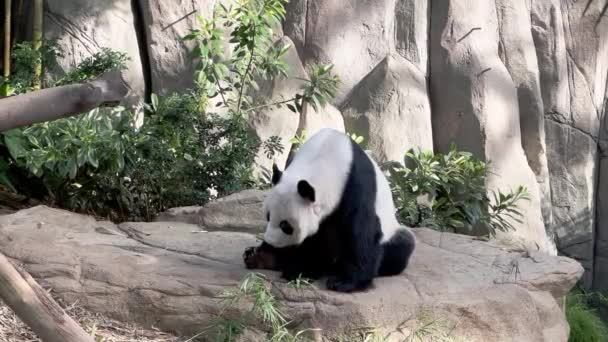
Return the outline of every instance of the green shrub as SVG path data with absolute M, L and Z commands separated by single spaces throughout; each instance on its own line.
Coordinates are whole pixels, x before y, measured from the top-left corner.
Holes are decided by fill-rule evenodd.
M 587 299 L 589 295 L 578 291 L 574 291 L 568 294 L 566 301 L 566 317 L 570 327 L 570 333 L 569 342 L 601 342 L 608 341 L 608 328 L 598 315 L 595 309 L 590 306 Z
M 9 131 L 4 134 L 4 141 L 15 164 L 25 169 L 41 180 L 52 204 L 71 209 L 111 216 L 108 212 L 102 212 L 115 200 L 113 191 L 100 185 L 119 178 L 127 166 L 133 165 L 138 156 L 133 148 L 142 137 L 135 133 L 132 114 L 122 108 L 101 110 L 97 109 L 78 116 L 33 125 L 27 128 Z M 110 206 L 116 208 L 127 203 Z
M 55 41 L 43 41 L 39 50 L 35 49 L 32 42 L 24 42 L 16 44 L 13 48 L 11 56 L 13 61 L 12 64 L 11 76 L 0 85 L 0 96 L 11 96 L 9 95 L 24 93 L 31 90 L 35 76 L 35 65 L 40 63 L 44 66 L 51 65 L 56 62 L 57 57 L 61 56 L 61 50 Z
M 140 130 L 146 137 L 145 141 L 138 146 L 140 153 L 140 160 L 128 176 L 132 181 L 132 192 L 147 196 L 146 211 L 156 213 L 171 207 L 203 204 L 209 200 L 213 191 L 221 196 L 243 189 L 252 183 L 252 164 L 260 144 L 250 132 L 244 118 L 237 116 L 221 116 L 201 111 L 200 96 L 193 92 L 181 95 L 175 94 L 158 101 L 158 106 L 145 120 Z M 140 216 L 151 218 L 140 209 Z
M 162 99 L 152 95 L 152 103 L 142 106 L 146 111 L 142 126 L 136 128 L 132 109 L 118 108 L 114 110 L 100 109 L 82 115 L 12 131 L 4 136 L 4 144 L 11 157 L 5 165 L 0 162 L 0 182 L 13 190 L 7 170 L 15 167 L 30 172 L 41 183 L 52 203 L 61 207 L 95 214 L 116 220 L 153 218 L 158 212 L 174 206 L 201 205 L 217 194 L 221 196 L 253 185 L 260 180 L 253 179 L 251 168 L 260 145 L 270 159 L 283 149 L 279 137 L 272 137 L 264 142 L 258 142 L 247 123 L 248 117 L 262 107 L 288 105 L 290 109 L 301 108 L 304 101 L 316 108 L 324 104 L 335 93 L 336 77 L 331 75 L 331 66 L 313 66 L 311 77 L 303 86 L 301 93 L 288 100 L 275 103 L 254 103 L 251 96 L 259 87 L 257 82 L 287 76 L 284 58 L 289 46 L 274 43 L 273 27 L 278 27 L 285 14 L 285 0 L 256 0 L 236 3 L 234 7 L 217 6 L 211 19 L 198 18 L 201 28 L 192 30 L 184 39 L 196 41 L 193 58 L 198 62 L 195 77 L 196 88 L 183 94 L 173 94 Z M 86 81 L 114 68 L 123 69 L 128 61 L 127 55 L 103 48 L 53 83 L 57 85 Z M 230 32 L 230 54 L 225 57 L 223 39 L 225 32 Z M 23 49 L 23 61 L 32 61 L 43 57 L 26 54 L 33 50 Z M 14 91 L 9 86 L 2 91 Z
M 403 164 L 395 163 L 387 164 L 399 218 L 403 223 L 413 227 L 424 226 L 436 229 L 464 233 L 479 233 L 493 235 L 496 230 L 507 231 L 514 228 L 508 219 L 520 222 L 521 214 L 517 207 L 517 202 L 528 198 L 526 189 L 520 186 L 514 191 L 506 194 L 492 191 L 492 200 L 487 193 L 485 183 L 488 171 L 486 163 L 474 158 L 470 153 L 457 151 L 453 145 L 451 150 L 446 154 L 410 150 L 406 153 Z
M 87 57 L 74 68 L 58 79 L 54 84 L 56 86 L 75 83 L 81 83 L 94 78 L 112 69 L 124 70 L 127 63 L 130 59 L 126 53 L 115 51 L 108 48 L 102 48 L 101 51 L 97 52 L 91 56 Z

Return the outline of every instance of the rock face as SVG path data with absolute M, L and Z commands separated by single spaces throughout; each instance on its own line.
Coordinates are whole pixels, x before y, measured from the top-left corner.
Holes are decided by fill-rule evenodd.
M 516 87 L 507 69 L 498 55 L 498 32 L 496 6 L 490 2 L 477 3 L 473 6 L 467 1 L 452 0 L 439 3 L 432 8 L 432 21 L 437 24 L 431 28 L 431 102 L 435 104 L 433 116 L 434 144 L 437 150 L 447 152 L 453 142 L 460 148 L 470 151 L 483 160 L 491 162 L 493 174 L 488 175 L 487 188 L 505 191 L 518 185 L 525 185 L 530 193 L 531 201 L 521 206 L 525 224 L 516 224 L 514 235 L 526 241 L 537 244 L 540 250 L 555 254 L 553 241 L 547 236 L 540 205 L 541 193 L 534 173 L 528 164 L 522 145 L 519 107 Z
M 606 2 L 541 1 L 534 0 L 531 7 L 532 31 L 539 63 L 541 86 L 546 124 L 546 140 L 551 189 L 553 222 L 551 230 L 555 232 L 560 251 L 581 261 L 585 267 L 584 285 L 605 288 L 608 284 L 599 281 L 606 278 L 607 269 L 602 264 L 600 255 L 607 254 L 595 236 L 606 235 L 606 222 L 596 221 L 596 196 L 602 196 L 602 192 L 597 192 L 597 177 L 599 170 L 597 142 L 600 126 L 600 119 L 605 111 L 608 43 L 605 38 L 608 33 L 608 24 L 600 15 L 605 8 Z M 600 206 L 598 220 L 606 209 Z M 594 268 L 599 282 L 595 284 Z M 594 249 L 599 254 L 594 256 Z
M 311 0 L 293 0 L 287 7 L 289 15 L 284 25 L 284 32 L 293 39 L 305 65 L 316 63 L 334 63 L 336 71 L 342 80 L 341 90 L 336 99 L 336 103 L 340 105 L 347 99 L 350 92 L 362 79 L 391 53 L 395 52 L 419 67 L 422 73 L 426 73 L 427 59 L 427 33 L 428 19 L 426 2 L 410 0 L 351 1 Z
M 499 56 L 510 74 L 517 92 L 517 98 L 520 122 L 521 142 L 529 165 L 536 177 L 539 187 L 541 198 L 541 206 L 544 222 L 551 228 L 552 219 L 551 198 L 545 139 L 545 124 L 541 92 L 538 62 L 535 51 L 530 15 L 526 1 L 522 0 L 511 1 L 503 0 L 496 0 L 499 30 Z
M 437 327 L 441 334 L 457 340 L 478 341 L 567 341 L 568 326 L 556 300 L 562 298 L 581 276 L 583 268 L 573 259 L 519 251 L 496 242 L 481 242 L 468 237 L 422 229 L 415 230 L 419 242 L 410 265 L 403 275 L 377 279 L 375 288 L 368 292 L 353 294 L 342 294 L 326 291 L 322 281 L 299 290 L 277 279 L 275 272 L 266 272 L 275 283 L 273 292 L 281 301 L 285 313 L 300 328 L 320 328 L 317 337 L 331 338 L 344 337 L 362 327 L 377 327 L 391 335 L 392 340 L 402 339 L 429 319 L 442 325 Z M 175 222 L 131 223 L 116 225 L 60 210 L 40 206 L 0 217 L 0 251 L 22 265 L 44 286 L 52 287 L 52 294 L 68 301 L 77 301 L 88 309 L 122 320 L 137 322 L 187 334 L 200 332 L 221 310 L 216 294 L 237 285 L 247 275 L 241 257 L 244 248 L 258 243 L 252 234 L 233 232 L 192 233 L 201 230 L 198 226 Z M 242 304 L 226 311 L 226 316 L 237 319 L 250 307 Z
M 608 0 L 588 1 L 558 0 L 498 0 L 477 2 L 469 0 L 442 0 L 433 2 L 414 0 L 291 0 L 287 6 L 287 18 L 277 33 L 294 46 L 287 56 L 292 75 L 306 76 L 305 69 L 316 63 L 332 63 L 342 83 L 333 105 L 309 116 L 308 134 L 327 126 L 363 135 L 375 158 L 401 160 L 406 149 L 414 147 L 444 151 L 451 142 L 493 163 L 497 176 L 490 179 L 487 186 L 505 191 L 524 184 L 532 194 L 532 201 L 524 205 L 528 222 L 519 226 L 515 235 L 550 251 L 554 239 L 560 252 L 578 259 L 585 266 L 584 286 L 608 290 L 608 267 L 604 261 L 608 258 L 608 195 L 598 190 L 606 188 L 606 136 L 604 118 L 607 112 L 608 50 L 608 20 L 605 16 Z M 66 56 L 59 61 L 60 68 L 66 69 L 105 46 L 125 52 L 132 58 L 127 77 L 134 97 L 152 91 L 162 94 L 192 86 L 193 60 L 189 54 L 190 47 L 179 39 L 197 24 L 195 14 L 210 18 L 215 1 L 175 1 L 145 0 L 102 2 L 87 1 L 75 3 L 53 0 L 46 2 L 45 38 L 61 38 Z M 251 120 L 254 131 L 263 140 L 274 135 L 280 136 L 288 152 L 298 118 L 284 107 L 257 111 Z M 272 100 L 292 97 L 300 85 L 299 81 L 284 80 L 263 86 L 257 100 Z M 256 160 L 261 167 L 269 168 L 272 162 L 260 151 Z M 279 164 L 285 163 L 286 153 L 274 160 Z
M 387 57 L 381 62 L 353 90 L 341 108 L 344 117 L 346 129 L 349 133 L 355 133 L 364 137 L 366 142 L 366 148 L 370 150 L 377 161 L 383 162 L 388 160 L 402 161 L 406 151 L 413 147 L 429 150 L 433 150 L 430 104 L 428 98 L 426 80 L 423 73 L 412 63 L 396 54 Z
M 165 95 L 171 92 L 193 87 L 194 59 L 191 54 L 193 44 L 184 42 L 181 38 L 189 33 L 189 29 L 197 28 L 199 24 L 196 19 L 196 14 L 206 18 L 211 17 L 215 1 L 193 1 L 179 0 L 170 2 L 159 0 L 135 0 L 141 11 L 141 27 L 145 28 L 144 35 L 146 42 L 146 54 L 148 58 L 151 87 L 152 91 L 160 95 Z
M 130 102 L 134 102 L 144 95 L 145 85 L 143 74 L 143 63 L 147 62 L 141 60 L 139 48 L 135 14 L 132 7 L 132 0 L 121 0 L 109 2 L 89 1 L 68 2 L 59 0 L 50 0 L 45 2 L 44 30 L 44 38 L 50 40 L 59 39 L 58 43 L 62 49 L 64 57 L 58 60 L 61 73 L 70 70 L 84 59 L 98 52 L 103 48 L 108 48 L 125 53 L 130 59 L 127 65 L 128 70 L 125 74 L 125 78 L 131 89 L 127 97 Z

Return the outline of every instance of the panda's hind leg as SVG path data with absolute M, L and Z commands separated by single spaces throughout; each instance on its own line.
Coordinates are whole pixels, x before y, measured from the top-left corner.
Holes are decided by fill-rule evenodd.
M 365 290 L 372 285 L 374 276 L 376 275 L 382 252 L 382 248 L 380 244 L 381 233 L 379 220 L 375 213 L 369 210 L 362 209 L 358 211 L 353 220 L 351 230 L 345 237 L 347 241 L 336 270 L 336 274 L 330 277 L 327 282 L 328 289 L 340 292 L 352 292 Z
M 412 232 L 408 228 L 403 228 L 396 232 L 394 236 L 388 241 L 382 245 L 383 252 L 382 257 L 378 271 L 378 276 L 391 276 L 399 274 L 404 271 L 408 264 L 415 247 L 415 238 Z

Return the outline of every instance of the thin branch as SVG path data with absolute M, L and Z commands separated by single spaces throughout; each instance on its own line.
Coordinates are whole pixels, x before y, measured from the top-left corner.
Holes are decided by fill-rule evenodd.
M 218 89 L 218 91 L 220 95 L 225 106 L 228 106 L 228 104 L 225 97 L 224 96 L 223 91 L 219 82 L 219 79 L 217 73 L 216 74 L 215 69 L 212 68 L 212 73 L 213 71 L 214 76 Z
M 246 112 L 257 109 L 269 107 L 285 103 L 291 102 L 297 99 L 294 97 L 289 99 L 277 102 L 266 104 L 255 106 L 249 108 L 243 111 L 245 111 Z
M 247 76 L 250 71 L 251 66 L 253 61 L 255 49 L 256 27 L 254 23 L 253 28 L 252 47 L 249 61 L 246 69 L 244 73 L 241 77 L 241 88 L 239 94 L 236 110 L 238 112 L 240 112 L 241 105 L 243 93 L 245 88 L 245 83 Z

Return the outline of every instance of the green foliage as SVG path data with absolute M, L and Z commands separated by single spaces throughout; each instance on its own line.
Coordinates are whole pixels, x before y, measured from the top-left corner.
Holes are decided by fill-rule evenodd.
M 250 1 L 239 1 L 234 7 L 218 4 L 211 19 L 197 18 L 200 24 L 199 28 L 191 30 L 183 39 L 187 41 L 194 41 L 198 44 L 194 50 L 194 56 L 198 61 L 195 78 L 198 87 L 208 99 L 221 98 L 217 106 L 227 108 L 233 113 L 241 115 L 244 107 L 250 107 L 252 102 L 247 93 L 251 89 L 255 90 L 259 88 L 256 79 L 269 79 L 280 76 L 285 78 L 287 66 L 283 59 L 290 46 L 273 43 L 273 26 L 279 26 L 285 15 L 284 0 L 252 0 Z M 228 31 L 232 48 L 227 59 L 223 38 Z
M 61 50 L 55 41 L 43 41 L 39 50 L 36 50 L 32 42 L 24 42 L 16 44 L 13 48 L 12 53 L 12 69 L 10 78 L 4 81 L 0 86 L 0 96 L 7 96 L 24 93 L 32 89 L 35 76 L 35 66 L 41 63 L 44 67 L 55 63 L 57 57 L 61 56 Z
M 293 333 L 287 328 L 289 322 L 282 311 L 280 303 L 272 293 L 270 289 L 272 285 L 263 274 L 255 273 L 250 273 L 235 290 L 226 290 L 220 295 L 222 308 L 215 323 L 210 327 L 204 329 L 201 335 L 209 330 L 213 329 L 215 334 L 212 340 L 216 342 L 231 342 L 236 340 L 241 332 L 247 327 L 249 322 L 254 321 L 260 321 L 265 328 L 267 334 L 266 341 L 277 342 L 300 342 L 311 341 L 303 335 L 308 331 L 304 330 Z M 241 316 L 238 320 L 226 318 L 225 313 L 238 304 L 244 302 L 249 303 L 252 307 L 245 315 Z
M 295 152 L 296 151 L 297 151 L 302 144 L 306 141 L 307 137 L 307 132 L 306 130 L 302 130 L 301 134 L 298 134 L 296 133 L 293 138 L 288 141 L 295 146 L 293 148 Z
M 191 31 L 183 40 L 194 41 L 198 44 L 194 50 L 194 56 L 198 61 L 195 78 L 198 87 L 204 96 L 203 101 L 205 105 L 215 101 L 215 107 L 224 108 L 234 115 L 245 116 L 254 111 L 266 107 L 280 107 L 285 104 L 292 112 L 302 112 L 303 104 L 309 104 L 316 110 L 325 105 L 329 99 L 336 95 L 339 78 L 331 73 L 332 65 L 312 66 L 309 79 L 302 79 L 301 92 L 286 100 L 272 103 L 254 104 L 251 93 L 259 90 L 259 81 L 287 77 L 287 66 L 283 58 L 289 49 L 289 45 L 275 42 L 273 27 L 279 27 L 285 15 L 285 0 L 253 0 L 240 1 L 234 6 L 218 4 L 211 19 L 198 18 L 200 27 Z M 277 148 L 280 143 L 277 137 L 271 137 L 270 141 L 262 143 L 268 158 L 272 158 L 276 152 L 283 152 Z M 231 50 L 224 46 L 223 39 L 228 33 L 230 37 Z
M 316 65 L 312 67 L 309 77 L 310 77 L 309 82 L 303 86 L 303 93 L 301 97 L 301 100 L 311 105 L 316 112 L 321 107 L 325 106 L 328 100 L 336 96 L 338 85 L 340 81 L 337 75 L 332 74 L 333 65 Z
M 57 86 L 68 84 L 85 82 L 106 72 L 113 69 L 124 70 L 127 64 L 130 59 L 126 53 L 114 51 L 108 48 L 102 48 L 100 51 L 86 58 L 73 69 L 56 81 L 54 85 Z
M 141 137 L 135 134 L 132 115 L 121 107 L 110 110 L 96 109 L 78 116 L 33 125 L 25 129 L 15 129 L 4 134 L 4 142 L 15 164 L 27 170 L 42 181 L 52 201 L 62 207 L 89 212 L 102 213 L 108 206 L 117 207 L 114 193 L 109 185 L 117 182 L 126 165 L 132 165 L 136 157 L 133 147 Z M 121 203 L 126 213 L 128 203 Z M 107 211 L 102 214 L 111 216 Z M 107 184 L 102 188 L 100 184 Z
M 273 27 L 279 27 L 285 15 L 284 0 L 250 0 L 238 2 L 232 6 L 218 5 L 211 20 L 198 17 L 200 25 L 183 39 L 196 42 L 194 56 L 197 63 L 195 78 L 196 88 L 182 95 L 174 94 L 161 99 L 153 94 L 150 104 L 143 105 L 147 112 L 141 127 L 135 126 L 135 116 L 141 114 L 137 109 L 96 110 L 74 117 L 11 131 L 3 135 L 4 148 L 8 151 L 5 165 L 0 162 L 0 183 L 10 189 L 23 188 L 12 183 L 7 170 L 18 168 L 35 177 L 53 204 L 69 209 L 93 213 L 115 220 L 134 219 L 150 219 L 159 212 L 173 206 L 201 205 L 215 195 L 224 195 L 254 184 L 251 169 L 256 151 L 261 146 L 269 159 L 284 151 L 279 137 L 272 137 L 261 144 L 252 134 L 246 116 L 261 107 L 288 105 L 301 109 L 303 103 L 309 103 L 315 108 L 324 105 L 337 90 L 337 77 L 331 75 L 331 66 L 312 66 L 310 80 L 305 80 L 301 93 L 286 101 L 253 106 L 252 93 L 259 89 L 258 81 L 288 76 L 284 57 L 290 46 L 274 42 Z M 29 91 L 34 77 L 33 65 L 40 61 L 47 69 L 61 53 L 56 44 L 46 43 L 38 53 L 30 43 L 24 43 L 15 50 L 16 68 L 12 77 L 0 86 L 1 94 L 8 95 Z M 102 49 L 50 84 L 59 85 L 86 81 L 112 69 L 124 69 L 129 58 L 124 54 L 107 49 Z M 230 36 L 230 47 L 223 41 L 226 35 Z
M 116 202 L 115 187 L 109 185 L 121 182 L 119 175 L 124 170 L 129 158 L 134 158 L 135 152 L 132 147 L 136 145 L 138 137 L 134 134 L 132 113 L 120 107 L 113 109 L 96 110 L 73 117 L 38 124 L 2 133 L 2 144 L 8 153 L 2 155 L 1 164 L 8 167 L 0 168 L 0 182 L 9 189 L 16 192 L 16 187 L 25 190 L 33 184 L 23 184 L 15 186 L 9 176 L 11 170 L 32 175 L 38 178 L 53 203 L 66 208 L 93 212 L 107 210 L 109 202 Z M 2 95 L 7 96 L 30 91 L 35 77 L 34 66 L 40 61 L 46 69 L 62 54 L 56 42 L 44 41 L 39 52 L 35 50 L 31 42 L 18 43 L 13 52 L 13 71 L 10 79 L 2 85 Z M 61 78 L 57 84 L 87 81 L 113 68 L 124 69 L 127 60 L 126 55 L 103 48 L 102 51 L 86 59 L 74 69 Z
M 46 69 L 56 63 L 57 58 L 62 57 L 63 52 L 56 41 L 43 41 L 40 49 L 36 50 L 32 42 L 24 42 L 16 44 L 12 52 L 13 65 L 10 78 L 0 84 L 0 96 L 9 96 L 24 93 L 32 90 L 35 77 L 35 66 L 40 64 Z M 87 81 L 104 73 L 112 69 L 125 69 L 129 58 L 125 53 L 114 51 L 108 48 L 102 48 L 100 51 L 85 59 L 74 68 L 54 82 L 50 81 L 50 86 L 56 86 Z
M 251 164 L 259 143 L 252 137 L 242 117 L 225 117 L 200 112 L 199 96 L 195 92 L 182 95 L 174 94 L 163 99 L 153 96 L 153 112 L 145 118 L 142 126 L 136 130 L 134 114 L 120 107 L 110 110 L 94 110 L 87 114 L 32 126 L 22 131 L 16 130 L 5 136 L 5 143 L 13 158 L 36 176 L 41 178 L 53 201 L 64 208 L 93 213 L 116 220 L 133 219 L 152 219 L 158 212 L 174 206 L 199 205 L 209 200 L 212 192 L 224 195 L 241 189 L 251 183 Z
M 156 110 L 147 118 L 140 130 L 146 137 L 145 141 L 137 147 L 142 152 L 137 166 L 129 175 L 133 182 L 133 192 L 148 196 L 146 211 L 155 214 L 159 211 L 175 206 L 199 205 L 209 200 L 211 195 L 210 191 L 216 191 L 220 196 L 240 190 L 252 182 L 251 168 L 255 154 L 259 147 L 259 143 L 250 133 L 244 118 L 237 116 L 224 117 L 201 111 L 200 96 L 196 93 L 192 92 L 181 95 L 175 94 L 156 101 Z
M 566 299 L 566 317 L 570 327 L 570 333 L 569 342 L 593 342 L 608 341 L 608 328 L 588 302 L 590 295 L 577 291 L 570 292 Z
M 508 193 L 492 192 L 493 202 L 488 195 L 485 186 L 486 175 L 488 171 L 485 163 L 474 158 L 470 153 L 457 151 L 453 145 L 447 154 L 436 154 L 411 150 L 406 153 L 403 165 L 396 163 L 387 164 L 400 220 L 410 226 L 425 226 L 437 229 L 459 232 L 471 232 L 480 230 L 484 233 L 494 235 L 496 230 L 505 231 L 514 229 L 509 219 L 519 222 L 522 215 L 516 206 L 519 201 L 528 199 L 527 190 L 522 186 Z
M 356 143 L 360 145 L 363 143 L 364 139 L 364 137 L 362 136 L 358 136 L 357 134 L 353 133 L 352 134 L 348 134 L 351 139 Z

